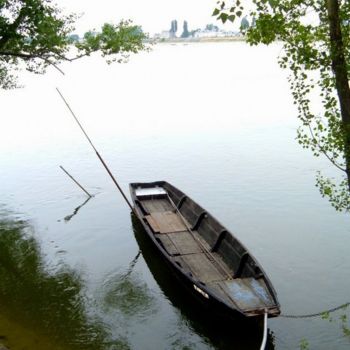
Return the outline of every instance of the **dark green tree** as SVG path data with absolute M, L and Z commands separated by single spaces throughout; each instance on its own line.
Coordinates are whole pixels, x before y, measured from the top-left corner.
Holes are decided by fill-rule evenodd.
M 188 29 L 188 22 L 186 21 L 184 21 L 183 26 L 183 31 L 181 35 L 181 38 L 188 38 L 190 35 L 190 33 Z
M 260 43 L 269 44 L 277 40 L 281 41 L 283 45 L 283 51 L 279 58 L 279 63 L 282 68 L 289 69 L 290 75 L 289 80 L 294 101 L 298 108 L 298 117 L 301 122 L 297 138 L 301 145 L 312 150 L 315 156 L 324 155 L 340 172 L 340 179 L 328 178 L 319 173 L 317 177 L 317 184 L 322 195 L 329 198 L 332 205 L 338 210 L 350 210 L 350 91 L 348 82 L 350 71 L 350 2 L 346 0 L 311 0 L 307 1 L 291 0 L 267 0 L 261 1 L 253 0 L 253 7 L 245 14 L 255 19 L 255 25 L 244 30 L 249 44 L 256 45 Z M 233 22 L 242 17 L 245 10 L 240 0 L 231 0 L 231 5 L 221 1 L 213 14 L 224 22 L 228 20 Z M 311 96 L 316 94 L 320 97 L 317 103 L 311 103 Z
M 129 54 L 145 49 L 144 40 L 146 36 L 139 27 L 134 25 L 129 21 L 122 21 L 117 24 L 104 24 L 100 32 L 91 31 L 85 34 L 81 41 L 72 40 L 71 36 L 77 16 L 73 14 L 65 14 L 50 0 L 0 0 L 0 87 L 6 89 L 16 87 L 17 83 L 16 71 L 23 68 L 35 73 L 44 73 L 48 66 L 58 67 L 61 62 L 74 60 L 86 56 L 98 51 L 104 56 L 108 56 L 108 62 L 126 60 Z M 71 55 L 71 47 L 75 47 L 75 54 Z
M 192 30 L 189 32 L 189 36 L 191 37 L 194 37 L 196 33 L 201 31 L 201 29 L 194 29 L 196 30 Z
M 205 28 L 205 30 L 218 32 L 219 30 L 218 26 L 211 24 L 207 24 Z
M 171 28 L 169 32 L 170 32 L 170 36 L 174 38 L 175 36 L 176 38 L 176 33 L 178 29 L 177 20 L 173 20 L 171 23 Z
M 244 31 L 248 29 L 250 25 L 248 20 L 247 17 L 243 17 L 241 21 L 240 28 L 243 32 Z
M 75 34 L 71 34 L 70 36 L 69 34 L 69 40 L 72 42 L 79 42 L 80 38 L 79 39 L 79 35 Z

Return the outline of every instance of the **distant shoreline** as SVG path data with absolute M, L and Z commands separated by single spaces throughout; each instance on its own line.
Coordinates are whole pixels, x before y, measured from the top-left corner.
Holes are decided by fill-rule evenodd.
M 163 43 L 169 44 L 182 43 L 200 43 L 205 42 L 203 43 L 212 42 L 245 42 L 246 38 L 243 36 L 232 36 L 228 37 L 213 37 L 193 38 L 182 38 L 156 39 L 150 40 L 153 42 L 158 44 L 158 43 L 162 44 Z

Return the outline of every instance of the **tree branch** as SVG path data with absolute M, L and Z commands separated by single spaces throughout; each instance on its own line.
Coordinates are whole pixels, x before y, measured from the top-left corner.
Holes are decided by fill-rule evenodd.
M 85 57 L 89 55 L 94 52 L 96 51 L 91 51 L 91 52 L 78 55 L 77 56 L 70 59 L 69 60 L 70 62 L 74 61 L 83 57 Z
M 0 56 L 9 56 L 18 57 L 27 60 L 40 57 L 38 55 L 22 53 L 18 52 L 0 51 Z
M 314 134 L 310 125 L 309 123 L 308 125 L 309 129 L 312 139 L 314 139 L 315 140 L 317 145 L 319 149 L 326 157 L 330 162 L 340 170 L 346 173 L 347 172 L 345 168 L 343 168 L 336 162 L 332 159 L 320 144 L 314 135 Z
M 56 69 L 63 75 L 65 75 L 65 74 L 55 63 L 50 60 L 50 57 L 46 57 L 42 55 L 38 55 L 22 53 L 17 53 L 4 51 L 0 51 L 0 56 L 7 56 L 16 57 L 20 58 L 24 60 L 28 60 L 37 58 L 43 60 Z
M 65 75 L 65 73 L 54 63 L 47 58 L 43 57 L 36 57 L 43 60 L 49 64 L 50 65 L 51 65 L 63 75 Z

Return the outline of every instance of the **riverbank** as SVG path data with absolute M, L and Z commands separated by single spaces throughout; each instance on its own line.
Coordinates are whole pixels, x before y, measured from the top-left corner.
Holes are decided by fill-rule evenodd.
M 213 37 L 193 38 L 184 38 L 154 39 L 153 42 L 156 43 L 202 43 L 219 42 L 217 43 L 224 42 L 243 42 L 247 41 L 245 36 L 232 36 L 230 37 Z

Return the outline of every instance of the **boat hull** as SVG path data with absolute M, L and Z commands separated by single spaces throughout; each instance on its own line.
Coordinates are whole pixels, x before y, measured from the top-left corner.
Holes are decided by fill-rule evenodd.
M 165 182 L 161 181 L 157 182 L 142 184 L 130 184 L 130 190 L 134 205 L 134 214 L 138 219 L 148 240 L 151 242 L 154 249 L 154 253 L 158 254 L 166 264 L 174 277 L 180 282 L 179 287 L 186 291 L 190 295 L 192 299 L 196 300 L 197 304 L 212 317 L 213 311 L 217 317 L 238 321 L 253 322 L 260 321 L 265 310 L 257 310 L 252 314 L 248 315 L 232 305 L 228 305 L 228 302 L 214 293 L 203 283 L 190 273 L 186 272 L 183 268 L 169 252 L 159 239 L 155 233 L 155 226 L 149 219 L 144 207 L 140 203 L 140 197 L 138 197 L 136 189 L 160 187 L 164 186 Z M 279 304 L 277 303 L 270 310 L 269 317 L 274 317 L 279 315 Z

